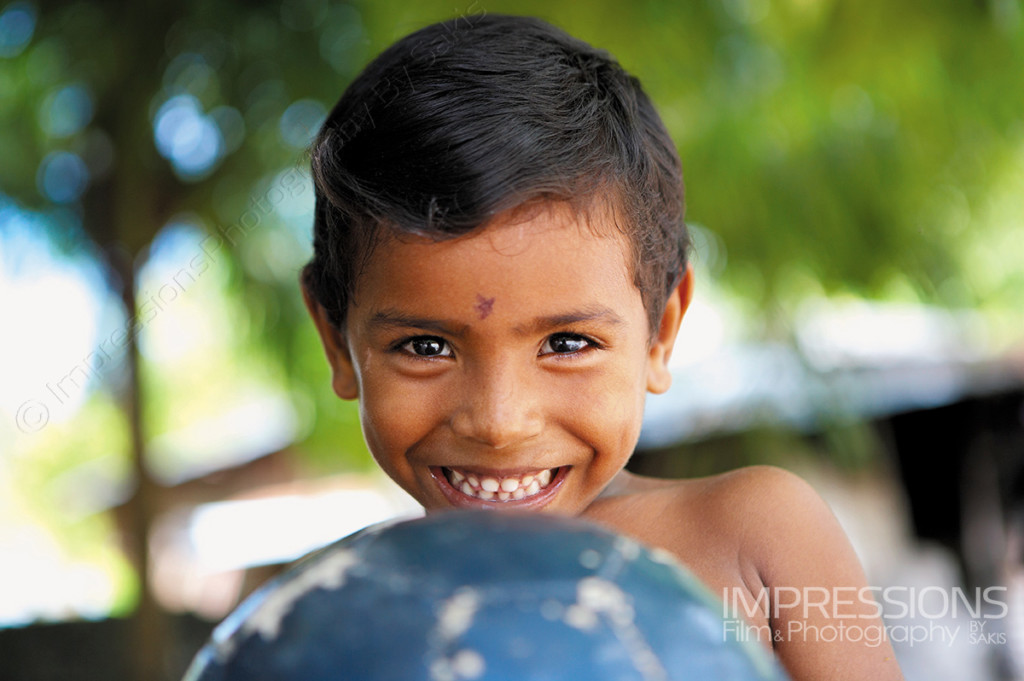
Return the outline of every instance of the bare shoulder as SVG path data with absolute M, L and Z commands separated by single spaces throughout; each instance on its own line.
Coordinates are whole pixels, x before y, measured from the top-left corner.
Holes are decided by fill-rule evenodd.
M 702 479 L 716 497 L 731 503 L 770 503 L 774 504 L 803 503 L 813 503 L 819 497 L 810 485 L 796 474 L 776 466 L 756 465 L 736 469 L 717 475 Z
M 751 466 L 708 477 L 680 480 L 657 480 L 629 475 L 617 481 L 610 494 L 594 503 L 585 515 L 673 552 L 708 578 L 713 576 L 711 569 L 723 573 L 723 580 L 737 575 L 752 588 L 799 579 L 818 579 L 820 569 L 840 570 L 832 577 L 857 581 L 860 567 L 843 530 L 828 506 L 811 485 L 794 473 L 772 466 Z M 734 564 L 727 567 L 724 563 L 727 556 Z
M 847 537 L 827 503 L 809 483 L 794 473 L 774 466 L 753 466 L 739 469 L 707 479 L 708 491 L 704 501 L 708 512 L 716 514 L 741 535 L 741 552 L 755 567 L 766 583 L 771 583 L 783 575 L 791 578 L 794 571 L 803 572 L 828 564 L 834 567 L 836 558 L 842 556 L 850 567 L 850 579 L 860 572 L 859 563 L 852 554 Z
M 605 497 L 595 504 L 595 509 L 627 506 L 643 515 L 658 514 L 660 520 L 694 518 L 701 522 L 743 528 L 747 531 L 768 530 L 784 530 L 831 514 L 827 505 L 814 489 L 798 475 L 778 467 L 761 465 L 745 467 L 707 477 L 676 480 L 656 479 L 627 475 L 617 480 Z
M 700 572 L 704 565 L 723 573 L 723 580 L 738 575 L 747 582 L 759 581 L 759 574 L 771 571 L 771 564 L 778 553 L 785 553 L 784 544 L 799 544 L 805 539 L 798 536 L 799 524 L 811 519 L 831 515 L 827 506 L 809 484 L 793 473 L 772 466 L 752 466 L 706 477 L 677 480 L 650 479 L 628 474 L 617 480 L 606 495 L 592 506 L 585 515 L 675 553 Z M 727 569 L 724 563 L 727 557 L 740 560 Z
M 712 504 L 715 511 L 730 519 L 742 521 L 745 526 L 782 529 L 778 526 L 792 525 L 822 514 L 832 515 L 828 506 L 810 484 L 794 473 L 774 466 L 759 465 L 746 467 L 703 479 L 704 487 L 703 502 Z
M 637 493 L 657 502 L 664 508 L 686 516 L 693 515 L 705 522 L 711 522 L 749 531 L 785 529 L 778 526 L 791 526 L 823 514 L 832 515 L 827 505 L 810 484 L 794 473 L 774 466 L 759 465 L 746 467 L 707 477 L 682 480 L 662 481 L 643 487 L 635 487 Z
M 843 614 L 855 618 L 859 632 L 885 630 L 874 604 L 847 597 L 867 586 L 862 568 L 841 526 L 826 503 L 807 481 L 792 473 L 772 466 L 753 466 L 703 478 L 676 481 L 627 479 L 610 495 L 591 506 L 594 518 L 676 554 L 713 591 L 745 589 L 752 600 L 760 602 L 762 592 L 768 596 L 764 617 L 759 622 L 772 636 L 775 653 L 796 681 L 819 678 L 890 680 L 902 679 L 891 648 L 884 636 L 868 645 L 866 637 L 824 641 L 811 635 L 837 623 L 820 599 L 836 595 L 835 605 L 843 604 Z M 812 608 L 809 602 L 781 603 L 774 599 L 779 592 L 816 599 Z
M 829 507 L 812 486 L 798 476 L 778 468 L 758 467 L 738 470 L 719 479 L 715 496 L 737 510 L 733 522 L 742 516 L 741 560 L 753 566 L 768 595 L 771 615 L 768 630 L 776 633 L 775 652 L 794 679 L 851 679 L 895 680 L 903 678 L 890 645 L 885 639 L 880 610 L 868 600 L 848 598 L 867 586 L 862 567 L 845 533 Z M 838 630 L 838 624 L 856 621 L 848 636 L 827 637 L 817 632 Z M 776 598 L 781 590 L 796 597 L 796 603 Z

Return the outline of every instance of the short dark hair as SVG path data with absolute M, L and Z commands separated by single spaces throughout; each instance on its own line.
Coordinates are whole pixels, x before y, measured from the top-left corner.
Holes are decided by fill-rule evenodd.
M 683 219 L 682 168 L 672 140 L 639 82 L 607 54 L 535 18 L 487 14 L 457 18 L 420 29 L 386 49 L 350 84 L 322 126 L 311 151 L 315 189 L 314 256 L 303 272 L 303 285 L 325 309 L 332 324 L 341 329 L 361 270 L 383 237 L 398 232 L 441 240 L 467 234 L 502 212 L 535 201 L 567 201 L 577 210 L 587 210 L 597 200 L 609 200 L 618 224 L 632 245 L 631 262 L 634 282 L 641 293 L 653 334 L 657 329 L 668 295 L 684 273 L 689 239 Z

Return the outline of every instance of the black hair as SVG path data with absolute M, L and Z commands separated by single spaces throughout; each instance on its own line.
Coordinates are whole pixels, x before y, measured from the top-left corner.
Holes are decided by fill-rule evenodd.
M 601 200 L 609 201 L 617 222 L 630 239 L 633 280 L 642 296 L 653 333 L 657 328 L 667 297 L 684 273 L 689 239 L 683 219 L 682 171 L 675 146 L 638 80 L 624 71 L 611 56 L 535 18 L 486 14 L 456 18 L 421 29 L 387 48 L 350 84 L 322 126 L 311 151 L 315 191 L 314 256 L 303 272 L 303 285 L 325 309 L 332 324 L 341 329 L 362 268 L 384 236 L 406 233 L 439 240 L 468 234 L 502 212 L 537 201 L 565 201 L 584 212 Z

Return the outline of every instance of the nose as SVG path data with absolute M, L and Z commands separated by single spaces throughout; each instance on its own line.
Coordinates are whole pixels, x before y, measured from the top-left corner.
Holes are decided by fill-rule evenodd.
M 526 441 L 536 436 L 541 432 L 543 425 L 539 396 L 530 387 L 528 376 L 505 363 L 490 364 L 467 376 L 461 390 L 458 405 L 451 419 L 452 429 L 459 437 L 497 449 L 510 447 Z

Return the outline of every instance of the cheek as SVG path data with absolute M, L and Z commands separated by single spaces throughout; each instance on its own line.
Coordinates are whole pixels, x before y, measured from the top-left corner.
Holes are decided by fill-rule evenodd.
M 365 437 L 372 454 L 384 468 L 393 467 L 388 462 L 402 456 L 428 433 L 440 417 L 436 410 L 441 401 L 431 396 L 424 386 L 413 383 L 391 380 L 378 381 L 365 381 L 360 399 L 360 414 Z
M 615 452 L 630 454 L 638 438 L 643 414 L 644 399 L 643 378 L 636 370 L 637 363 L 633 362 L 604 372 L 598 377 L 569 391 L 572 407 L 571 414 L 578 430 L 598 448 L 611 454 Z

